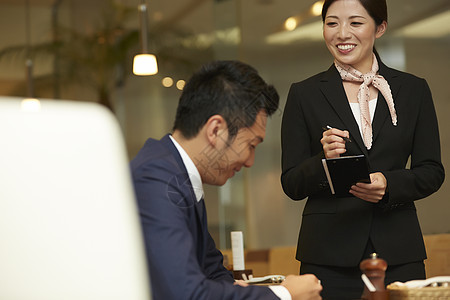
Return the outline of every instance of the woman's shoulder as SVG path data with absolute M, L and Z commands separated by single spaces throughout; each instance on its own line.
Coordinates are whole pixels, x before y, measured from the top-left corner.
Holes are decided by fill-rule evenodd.
M 307 87 L 314 86 L 316 85 L 326 77 L 326 74 L 330 71 L 328 70 L 316 74 L 309 77 L 300 81 L 292 83 L 292 86 L 295 87 Z
M 408 72 L 388 67 L 384 64 L 380 69 L 380 74 L 383 76 L 393 78 L 398 78 L 404 81 L 415 82 L 422 82 L 427 81 L 423 78 Z

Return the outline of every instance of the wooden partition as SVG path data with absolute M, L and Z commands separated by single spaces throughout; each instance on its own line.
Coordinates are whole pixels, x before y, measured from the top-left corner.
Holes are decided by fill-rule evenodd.
M 433 235 L 425 235 L 424 239 L 427 250 L 427 254 L 428 258 L 425 262 L 426 272 L 427 277 L 442 276 L 450 276 L 450 234 L 437 234 Z
M 263 276 L 271 274 L 278 275 L 299 274 L 300 262 L 295 259 L 296 250 L 296 246 L 286 246 L 284 247 L 274 247 L 270 249 L 256 250 L 245 250 L 245 263 L 247 269 L 252 269 L 254 276 Z M 427 277 L 442 276 L 450 276 L 450 233 L 445 234 L 425 235 L 424 239 L 427 250 L 428 258 L 425 263 Z M 232 266 L 232 254 L 231 250 L 223 250 L 222 252 L 226 258 L 225 265 Z

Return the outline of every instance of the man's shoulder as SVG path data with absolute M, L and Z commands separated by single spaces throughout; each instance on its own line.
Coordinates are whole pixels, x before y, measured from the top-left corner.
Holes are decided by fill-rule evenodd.
M 136 156 L 130 163 L 131 169 L 133 173 L 137 172 L 144 169 L 148 171 L 155 171 L 163 173 L 165 172 L 170 173 L 176 172 L 179 167 L 177 161 L 176 161 L 174 152 L 168 147 L 168 136 L 166 136 L 160 140 L 149 138 L 145 143 Z
M 169 136 L 165 136 L 160 140 L 149 138 L 147 139 L 142 147 L 137 154 L 132 160 L 132 164 L 139 164 L 147 160 L 155 160 L 159 158 L 163 158 L 163 157 L 172 155 L 171 151 L 167 146 L 167 141 L 164 140 Z
M 195 202 L 195 195 L 192 189 L 188 174 L 185 168 L 176 157 L 177 154 L 176 149 L 169 149 L 172 145 L 169 137 L 168 141 L 164 138 L 161 140 L 148 139 L 145 144 L 130 164 L 133 182 L 137 191 L 145 191 L 146 196 L 145 200 L 152 199 L 156 200 L 147 203 L 157 203 L 164 202 L 167 197 L 178 207 L 184 208 L 192 206 Z M 163 197 L 160 197 L 162 192 Z

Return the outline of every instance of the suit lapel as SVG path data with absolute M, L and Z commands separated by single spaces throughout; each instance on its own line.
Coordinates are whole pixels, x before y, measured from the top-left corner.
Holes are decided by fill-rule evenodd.
M 187 174 L 187 170 L 184 164 L 180 154 L 170 138 L 169 134 L 166 134 L 161 140 L 161 141 L 165 146 L 165 147 L 169 149 L 176 161 L 179 166 L 180 170 L 184 170 L 182 171 Z
M 183 175 L 179 178 L 184 181 L 183 182 L 183 186 L 185 184 L 186 188 L 189 188 L 189 194 L 191 195 L 193 203 L 196 209 L 196 214 L 200 223 L 202 223 L 202 215 L 203 215 L 202 211 L 199 211 L 199 207 L 197 204 L 197 202 L 194 190 L 191 182 L 185 165 L 178 150 L 170 138 L 169 135 L 165 135 L 161 140 L 161 141 L 171 152 L 177 163 L 182 174 Z
M 206 232 L 208 231 L 207 226 L 206 210 L 204 200 L 197 201 L 188 173 L 180 154 L 170 138 L 168 134 L 161 139 L 162 143 L 170 150 L 178 165 L 180 169 L 183 174 L 182 179 L 183 181 L 189 189 L 189 194 L 192 199 L 198 226 L 198 241 L 199 245 L 197 253 L 198 257 L 200 263 L 203 263 L 205 255 L 204 251 L 206 243 Z
M 391 122 L 391 118 L 388 106 L 385 99 L 379 91 L 378 96 L 377 104 L 372 124 L 373 136 L 373 142 L 374 144 L 385 122 Z M 396 75 L 385 65 L 379 60 L 379 67 L 380 65 L 379 74 L 381 75 L 386 79 L 390 86 L 394 101 L 395 105 L 395 100 L 398 93 L 400 89 L 400 84 Z
M 352 139 L 366 156 L 368 155 L 367 149 L 365 147 L 360 132 L 359 128 L 356 122 L 348 101 L 340 76 L 333 64 L 324 74 L 320 82 L 320 89 L 329 103 L 343 123 L 346 128 L 338 128 L 341 129 L 345 129 L 349 131 Z

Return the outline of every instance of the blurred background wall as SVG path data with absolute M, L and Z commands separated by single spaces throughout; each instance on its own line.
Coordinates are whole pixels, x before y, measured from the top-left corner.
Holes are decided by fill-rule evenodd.
M 239 173 L 223 187 L 205 187 L 210 230 L 220 248 L 229 248 L 229 231 L 243 230 L 247 248 L 264 248 L 296 244 L 304 201 L 294 202 L 283 194 L 280 183 L 280 134 L 281 118 L 290 84 L 307 78 L 329 67 L 333 61 L 322 39 L 320 18 L 314 11 L 315 0 L 156 0 L 148 1 L 149 31 L 149 50 L 157 56 L 159 67 L 158 75 L 141 77 L 132 74 L 132 57 L 140 51 L 138 0 L 23 0 L 0 0 L 0 95 L 27 96 L 31 82 L 35 97 L 86 101 L 107 102 L 121 124 L 130 159 L 134 157 L 148 137 L 159 138 L 171 130 L 182 82 L 203 63 L 216 59 L 238 59 L 253 65 L 269 83 L 275 85 L 281 97 L 280 109 L 268 122 L 266 141 L 258 148 L 255 166 Z M 389 16 L 388 32 L 378 41 L 376 46 L 384 62 L 392 67 L 426 78 L 432 91 L 439 120 L 443 163 L 448 171 L 450 164 L 450 90 L 448 71 L 450 67 L 450 4 L 448 0 L 388 0 Z M 450 232 L 450 185 L 447 180 L 437 193 L 416 203 L 424 234 Z M 291 31 L 284 29 L 285 22 L 291 16 L 296 23 Z M 27 78 L 26 59 L 33 61 L 32 76 Z M 173 85 L 163 86 L 162 80 L 168 76 L 172 79 Z

